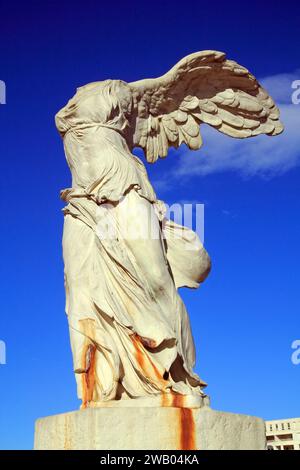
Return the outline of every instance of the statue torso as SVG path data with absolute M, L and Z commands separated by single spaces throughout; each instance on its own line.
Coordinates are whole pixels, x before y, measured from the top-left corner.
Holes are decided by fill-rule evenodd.
M 105 81 L 103 85 L 95 85 L 83 92 L 79 90 L 75 96 L 56 114 L 56 124 L 63 138 L 65 154 L 72 176 L 72 188 L 77 189 L 81 188 L 85 190 L 91 186 L 97 186 L 97 190 L 100 200 L 119 200 L 130 186 L 135 186 L 141 190 L 143 196 L 152 201 L 156 200 L 156 196 L 148 179 L 146 170 L 142 162 L 130 152 L 125 137 L 125 131 L 129 124 L 117 101 L 114 102 L 115 97 L 111 97 Z

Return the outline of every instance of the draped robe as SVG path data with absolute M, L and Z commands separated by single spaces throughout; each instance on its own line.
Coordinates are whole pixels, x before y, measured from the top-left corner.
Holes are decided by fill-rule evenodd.
M 194 288 L 207 277 L 210 267 L 209 258 L 196 233 L 167 219 L 163 202 L 158 200 L 148 178 L 146 169 L 140 159 L 131 154 L 125 138 L 126 119 L 122 113 L 112 117 L 109 112 L 108 98 L 109 90 L 104 81 L 102 87 L 80 92 L 56 115 L 56 124 L 63 138 L 66 157 L 72 173 L 72 187 L 62 191 L 61 197 L 67 202 L 64 212 L 63 252 L 65 269 L 66 311 L 68 317 L 75 375 L 77 382 L 78 396 L 83 402 L 83 406 L 94 406 L 108 401 L 168 394 L 192 395 L 201 396 L 205 385 L 193 371 L 195 360 L 195 349 L 188 315 L 176 288 L 184 286 Z M 143 252 L 135 249 L 143 235 L 147 249 Z M 148 224 L 151 230 L 141 234 Z

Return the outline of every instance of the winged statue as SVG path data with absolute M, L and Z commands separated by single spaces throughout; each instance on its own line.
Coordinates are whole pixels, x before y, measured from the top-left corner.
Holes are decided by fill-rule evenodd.
M 282 132 L 283 127 L 279 119 L 279 110 L 272 99 L 248 70 L 217 51 L 202 51 L 186 56 L 162 77 L 129 83 L 119 80 L 108 80 L 90 83 L 77 89 L 76 93 L 56 115 L 56 125 L 63 140 L 65 154 L 72 176 L 72 186 L 62 191 L 61 196 L 66 203 L 64 214 L 63 248 L 66 304 L 77 389 L 83 408 L 109 405 L 118 402 L 126 407 L 140 399 L 144 403 L 158 403 L 162 406 L 201 406 L 206 400 L 205 383 L 193 370 L 195 363 L 195 349 L 188 314 L 178 292 L 179 287 L 197 288 L 209 274 L 211 266 L 210 259 L 198 236 L 195 232 L 168 219 L 163 201 L 158 200 L 148 177 L 145 164 L 131 152 L 136 146 L 143 149 L 147 162 L 152 163 L 167 156 L 169 147 L 178 147 L 184 143 L 193 151 L 202 147 L 201 124 L 208 124 L 229 137 L 244 138 L 265 134 L 273 136 Z

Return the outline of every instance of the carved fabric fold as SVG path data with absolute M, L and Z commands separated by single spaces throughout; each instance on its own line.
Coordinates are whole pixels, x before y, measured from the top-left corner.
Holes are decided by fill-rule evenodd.
M 139 195 L 137 191 L 131 190 L 119 204 L 98 204 L 86 198 L 72 198 L 65 209 L 65 220 L 63 244 L 66 292 L 67 297 L 66 308 L 69 320 L 71 341 L 79 396 L 84 402 L 90 401 L 95 402 L 128 397 L 138 397 L 172 391 L 183 394 L 201 394 L 201 387 L 205 385 L 192 370 L 195 360 L 194 345 L 187 313 L 175 286 L 174 277 L 167 255 L 172 259 L 176 259 L 176 243 L 180 252 L 188 240 L 174 237 L 166 249 L 160 222 L 152 203 Z M 142 215 L 144 206 L 152 212 L 153 224 L 157 234 L 156 240 L 152 241 L 163 256 L 165 269 L 160 264 L 152 267 L 151 274 L 158 277 L 158 286 L 138 264 L 128 242 L 128 229 L 123 215 L 132 213 Z M 94 366 L 95 370 L 92 395 L 88 401 L 86 382 L 88 369 L 86 358 L 89 345 L 95 347 Z M 179 259 L 186 281 L 190 271 L 190 284 L 195 283 L 194 269 L 190 270 L 190 261 L 196 253 L 194 248 L 186 251 L 186 267 Z M 109 236 L 102 231 L 103 221 L 110 226 Z M 163 227 L 174 227 L 174 223 L 165 221 Z M 160 288 L 161 295 L 156 294 Z

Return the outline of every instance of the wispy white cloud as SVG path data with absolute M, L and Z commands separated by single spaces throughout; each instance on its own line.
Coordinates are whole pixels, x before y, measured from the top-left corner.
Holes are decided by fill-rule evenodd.
M 269 92 L 277 103 L 287 104 L 291 104 L 292 85 L 293 81 L 300 79 L 300 69 L 298 69 L 292 73 L 284 73 L 266 77 L 259 81 Z
M 300 105 L 292 104 L 291 97 L 293 91 L 291 87 L 293 80 L 300 80 L 300 70 L 290 74 L 280 74 L 264 78 L 260 81 L 277 103 L 281 112 L 281 119 L 285 126 L 285 131 L 279 136 L 270 137 L 265 135 L 247 139 L 235 139 L 225 136 L 209 126 L 201 126 L 201 131 L 204 143 L 202 148 L 191 155 L 187 155 L 191 151 L 184 147 L 178 153 L 178 159 L 172 171 L 172 178 L 178 179 L 184 179 L 196 176 L 200 176 L 227 171 L 236 171 L 245 176 L 257 175 L 268 178 L 285 173 L 292 168 L 300 165 Z M 162 180 L 157 182 L 161 189 L 165 189 L 165 182 Z M 171 179 L 169 173 L 167 181 Z

